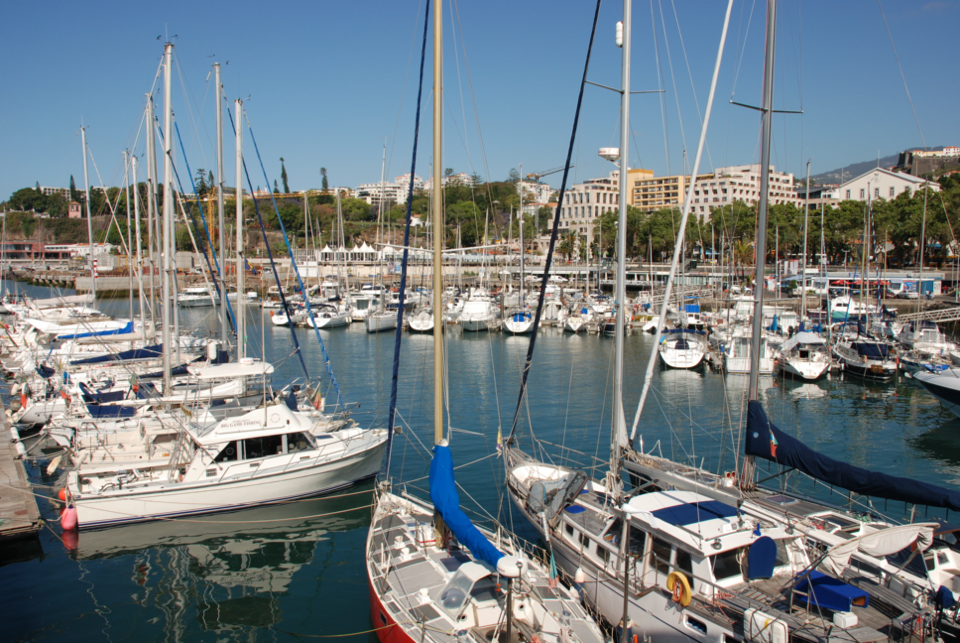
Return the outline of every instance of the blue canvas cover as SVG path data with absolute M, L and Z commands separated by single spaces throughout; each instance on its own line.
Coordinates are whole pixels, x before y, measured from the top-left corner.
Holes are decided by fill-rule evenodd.
M 134 329 L 134 325 L 133 321 L 129 321 L 126 325 L 118 329 L 87 332 L 83 333 L 65 334 L 57 335 L 56 339 L 61 340 L 87 338 L 88 337 L 98 337 L 116 335 L 120 335 L 132 333 Z
M 113 354 L 77 360 L 73 360 L 69 363 L 76 365 L 102 363 L 117 361 L 124 361 L 152 359 L 162 356 L 163 347 L 161 343 L 157 345 L 123 351 Z
M 776 562 L 777 549 L 775 540 L 767 536 L 761 536 L 749 547 L 748 554 L 748 571 L 747 575 L 749 580 L 760 579 L 768 579 L 772 577 Z
M 429 476 L 431 500 L 447 526 L 455 535 L 460 544 L 468 548 L 476 558 L 487 563 L 495 568 L 498 561 L 504 556 L 473 524 L 460 508 L 459 498 L 455 483 L 452 456 L 449 447 L 437 445 L 434 450 Z
M 107 406 L 101 406 L 93 404 L 88 404 L 87 409 L 93 419 L 113 419 L 133 417 L 136 413 L 136 409 L 128 407 L 111 405 Z
M 960 493 L 930 484 L 907 478 L 868 470 L 830 458 L 810 448 L 795 438 L 783 432 L 769 421 L 759 401 L 750 401 L 745 444 L 745 454 L 762 458 L 789 467 L 793 467 L 821 481 L 864 495 L 909 503 L 960 510 Z

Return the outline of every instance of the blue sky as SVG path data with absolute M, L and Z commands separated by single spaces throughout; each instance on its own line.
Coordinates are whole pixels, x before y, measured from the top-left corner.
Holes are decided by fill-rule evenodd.
M 174 107 L 191 168 L 215 168 L 213 81 L 206 78 L 214 60 L 222 63 L 227 97 L 242 97 L 272 183 L 280 174 L 279 158 L 284 156 L 292 190 L 320 187 L 319 167 L 326 167 L 333 186 L 379 181 L 382 144 L 387 143 L 388 179 L 409 170 L 422 7 L 418 2 L 197 3 L 172 1 L 162 3 L 76 2 L 15 3 L 6 8 L 0 28 L 0 67 L 6 90 L 0 105 L 0 198 L 33 183 L 66 187 L 71 173 L 82 186 L 82 163 L 78 127 L 85 122 L 92 155 L 107 186 L 121 183 L 121 150 L 133 147 L 141 124 L 145 92 L 152 88 L 166 34 L 175 44 Z M 445 5 L 446 95 L 444 166 L 500 181 L 522 162 L 525 173 L 560 166 L 565 156 L 594 6 L 594 2 L 489 0 Z M 920 144 L 920 136 L 876 1 L 781 1 L 774 105 L 779 109 L 803 109 L 805 114 L 775 117 L 773 160 L 777 168 L 801 174 L 810 156 L 816 173 Z M 692 165 L 699 128 L 720 35 L 725 3 L 718 0 L 635 0 L 633 89 L 665 88 L 664 94 L 637 95 L 632 100 L 630 166 L 675 173 L 683 170 L 684 136 Z M 955 57 L 949 53 L 960 18 L 960 0 L 882 1 L 927 145 L 960 144 L 960 88 Z M 730 99 L 756 104 L 760 97 L 765 2 L 737 1 L 734 7 L 702 171 L 725 165 L 756 162 L 759 156 L 758 114 L 729 104 Z M 586 91 L 572 181 L 605 175 L 613 166 L 597 157 L 598 147 L 618 145 L 618 95 L 592 86 Z M 607 85 L 620 84 L 620 54 L 612 39 L 623 4 L 607 0 L 602 7 L 589 78 Z M 426 95 L 418 175 L 430 175 L 430 100 Z M 226 136 L 227 177 L 233 177 L 233 143 Z M 256 164 L 253 182 L 264 183 Z M 135 150 L 143 155 L 143 133 Z M 547 180 L 559 187 L 560 173 Z M 248 164 L 254 160 L 247 136 Z

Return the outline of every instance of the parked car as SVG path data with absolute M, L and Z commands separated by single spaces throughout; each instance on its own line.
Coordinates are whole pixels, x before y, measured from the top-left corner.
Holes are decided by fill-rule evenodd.
M 913 290 L 902 290 L 897 296 L 898 298 L 903 299 L 919 299 L 919 295 L 917 291 Z

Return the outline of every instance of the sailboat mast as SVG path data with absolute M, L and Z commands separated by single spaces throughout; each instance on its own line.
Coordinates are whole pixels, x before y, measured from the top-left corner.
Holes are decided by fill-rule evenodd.
M 124 150 L 123 155 L 124 157 L 125 187 L 127 230 L 127 247 L 128 281 L 129 286 L 128 293 L 128 301 L 129 319 L 133 320 L 133 258 L 130 205 L 130 164 L 131 158 L 128 150 Z
M 174 350 L 171 343 L 170 328 L 173 311 L 177 304 L 173 298 L 171 285 L 174 207 L 172 154 L 172 105 L 171 101 L 172 85 L 172 71 L 171 62 L 173 45 L 168 42 L 165 46 L 164 61 L 164 178 L 163 203 L 163 234 L 162 238 L 163 256 L 163 270 L 162 283 L 163 305 L 162 337 L 163 349 L 163 371 L 164 395 L 169 394 L 171 383 L 171 356 Z M 174 340 L 179 343 L 179 336 Z
M 138 297 L 140 322 L 144 335 L 144 339 L 148 339 L 145 315 L 145 305 L 143 289 L 143 275 L 142 242 L 140 220 L 138 170 L 138 162 L 136 154 L 131 156 L 131 162 L 132 180 L 134 188 L 134 211 L 135 237 L 137 241 L 136 252 L 136 261 L 138 280 Z
M 615 359 L 613 405 L 613 423 L 609 485 L 611 491 L 618 493 L 620 486 L 621 451 L 628 446 L 623 405 L 623 383 L 626 294 L 625 285 L 628 187 L 627 183 L 629 134 L 631 38 L 631 10 L 632 0 L 623 1 L 621 105 L 620 149 L 619 154 L 619 209 L 617 243 L 617 268 L 615 292 Z
M 772 123 L 772 106 L 775 54 L 776 20 L 777 0 L 767 0 L 767 6 L 764 75 L 762 103 L 761 156 L 761 178 L 755 248 L 754 313 L 752 323 L 751 364 L 749 386 L 749 400 L 758 400 L 759 367 L 762 332 L 762 312 L 764 285 L 764 272 L 766 252 L 766 233 L 768 214 L 770 147 Z
M 444 438 L 443 411 L 444 406 L 443 389 L 443 370 L 442 257 L 444 242 L 443 195 L 441 180 L 442 152 L 442 2 L 436 1 L 433 6 L 433 58 L 434 62 L 433 107 L 433 154 L 432 177 L 433 186 L 432 219 L 434 242 L 433 280 L 434 350 L 434 414 L 435 444 L 440 444 Z
M 236 142 L 236 250 L 237 304 L 236 318 L 237 340 L 237 361 L 245 357 L 245 315 L 244 306 L 245 300 L 244 277 L 244 254 L 243 236 L 244 224 L 242 195 L 243 175 L 243 158 L 242 149 L 243 137 L 241 124 L 242 101 L 238 99 L 235 102 Z
M 150 304 L 151 324 L 155 329 L 156 299 L 156 285 L 155 280 L 157 264 L 155 241 L 157 228 L 156 221 L 158 214 L 156 210 L 157 201 L 156 197 L 157 179 L 155 114 L 152 93 L 146 93 L 146 106 L 147 134 L 145 138 L 147 159 L 147 230 L 150 273 L 149 287 L 150 293 Z
M 85 127 L 81 127 L 81 142 L 83 150 L 83 166 L 87 223 L 90 257 L 91 291 L 95 301 L 96 295 L 96 273 L 94 261 L 94 239 L 92 229 L 92 218 L 90 202 L 89 180 L 88 175 L 87 148 L 85 134 Z
M 219 253 L 220 259 L 218 263 L 221 313 L 221 343 L 225 350 L 228 344 L 228 295 L 226 285 L 225 276 L 225 242 L 224 221 L 225 215 L 224 190 L 223 124 L 222 120 L 223 96 L 223 89 L 221 81 L 221 69 L 219 63 L 214 63 L 216 91 L 216 135 L 217 157 L 217 190 Z
M 806 165 L 806 193 L 804 207 L 804 229 L 801 272 L 801 324 L 806 314 L 806 282 L 807 250 L 809 214 L 810 174 L 810 160 Z

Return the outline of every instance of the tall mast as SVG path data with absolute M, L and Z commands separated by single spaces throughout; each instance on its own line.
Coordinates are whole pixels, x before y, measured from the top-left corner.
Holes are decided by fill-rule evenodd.
M 524 227 L 523 204 L 523 180 L 522 163 L 519 164 L 520 174 L 520 180 L 518 181 L 519 203 L 520 235 L 520 283 L 519 304 L 522 311 L 525 301 L 525 283 L 524 279 L 525 265 Z M 485 236 L 483 243 L 488 243 Z
M 138 280 L 138 296 L 140 323 L 144 334 L 144 339 L 147 339 L 147 329 L 145 315 L 145 305 L 143 289 L 143 266 L 141 250 L 142 240 L 140 222 L 139 196 L 138 173 L 137 169 L 138 163 L 136 155 L 131 155 L 131 164 L 132 180 L 134 188 L 134 209 L 135 237 L 137 242 L 136 251 L 136 261 Z M 149 127 L 148 129 L 148 139 L 149 137 Z
M 160 239 L 155 233 L 159 229 L 156 222 L 158 214 L 156 210 L 157 177 L 155 116 L 153 98 L 151 93 L 146 94 L 146 106 L 147 134 L 145 138 L 147 158 L 147 223 L 150 276 L 149 284 L 151 324 L 155 329 L 156 295 L 155 275 L 157 270 L 156 241 Z
M 613 427 L 611 443 L 611 458 L 608 488 L 617 496 L 621 487 L 620 472 L 622 450 L 628 446 L 626 425 L 623 407 L 623 355 L 625 335 L 625 310 L 626 304 L 625 281 L 627 222 L 627 174 L 629 153 L 628 149 L 629 141 L 631 37 L 631 12 L 632 0 L 623 0 L 621 106 L 619 165 L 619 209 L 617 239 L 617 267 L 615 291 L 615 359 L 613 405 Z
M 749 400 L 758 400 L 759 365 L 762 334 L 762 311 L 764 287 L 764 270 L 766 251 L 766 234 L 768 211 L 770 148 L 772 117 L 772 104 L 775 54 L 776 20 L 776 0 L 767 0 L 767 6 L 764 75 L 762 103 L 761 158 L 761 172 L 760 195 L 756 233 L 755 258 L 754 313 L 752 323 L 751 365 L 749 385 Z
M 125 191 L 126 201 L 127 237 L 127 249 L 128 279 L 129 289 L 128 296 L 129 320 L 134 320 L 133 309 L 133 257 L 130 206 L 130 164 L 131 158 L 128 151 L 124 150 L 123 154 L 124 158 L 124 166 L 126 187 Z
M 223 89 L 221 81 L 221 69 L 219 63 L 214 63 L 216 91 L 216 135 L 217 157 L 217 191 L 219 250 L 220 261 L 218 262 L 221 315 L 221 345 L 226 349 L 228 342 L 228 326 L 227 311 L 229 311 L 225 278 L 225 241 L 224 220 L 225 214 L 223 186 L 224 187 L 223 134 L 222 110 L 223 106 Z
M 243 138 L 241 124 L 242 101 L 238 99 L 235 102 L 236 144 L 236 251 L 237 304 L 236 315 L 237 343 L 237 361 L 245 357 L 245 317 L 244 304 L 245 300 L 244 277 L 244 250 L 243 237 L 244 223 L 242 193 L 243 189 L 243 159 L 242 148 Z
M 85 127 L 81 127 L 81 140 L 83 151 L 83 163 L 85 194 L 85 198 L 90 259 L 91 289 L 94 299 L 96 296 L 96 277 L 94 247 L 94 239 L 92 229 L 92 218 L 90 202 L 89 180 L 88 175 L 87 148 L 85 134 Z
M 435 444 L 440 444 L 444 438 L 443 411 L 444 406 L 443 389 L 443 359 L 442 274 L 442 255 L 444 243 L 443 195 L 441 180 L 442 156 L 442 2 L 435 1 L 433 7 L 433 25 L 434 29 L 433 46 L 434 69 L 433 102 L 433 157 L 432 176 L 433 186 L 432 219 L 434 242 L 433 280 L 434 348 L 434 414 Z
M 804 208 L 805 212 L 804 221 L 804 231 L 802 257 L 801 272 L 801 324 L 806 313 L 806 290 L 805 281 L 806 277 L 807 255 L 808 228 L 809 216 L 810 178 L 810 161 L 808 160 L 806 167 L 806 194 Z
M 173 46 L 170 42 L 165 45 L 164 64 L 164 166 L 162 255 L 163 265 L 162 281 L 163 311 L 162 329 L 164 394 L 168 394 L 171 389 L 171 356 L 174 350 L 171 343 L 170 330 L 172 312 L 177 304 L 173 299 L 171 286 L 173 221 L 174 217 L 173 170 L 172 157 L 172 105 L 171 101 L 172 73 L 171 61 Z M 179 337 L 175 340 L 179 342 Z

